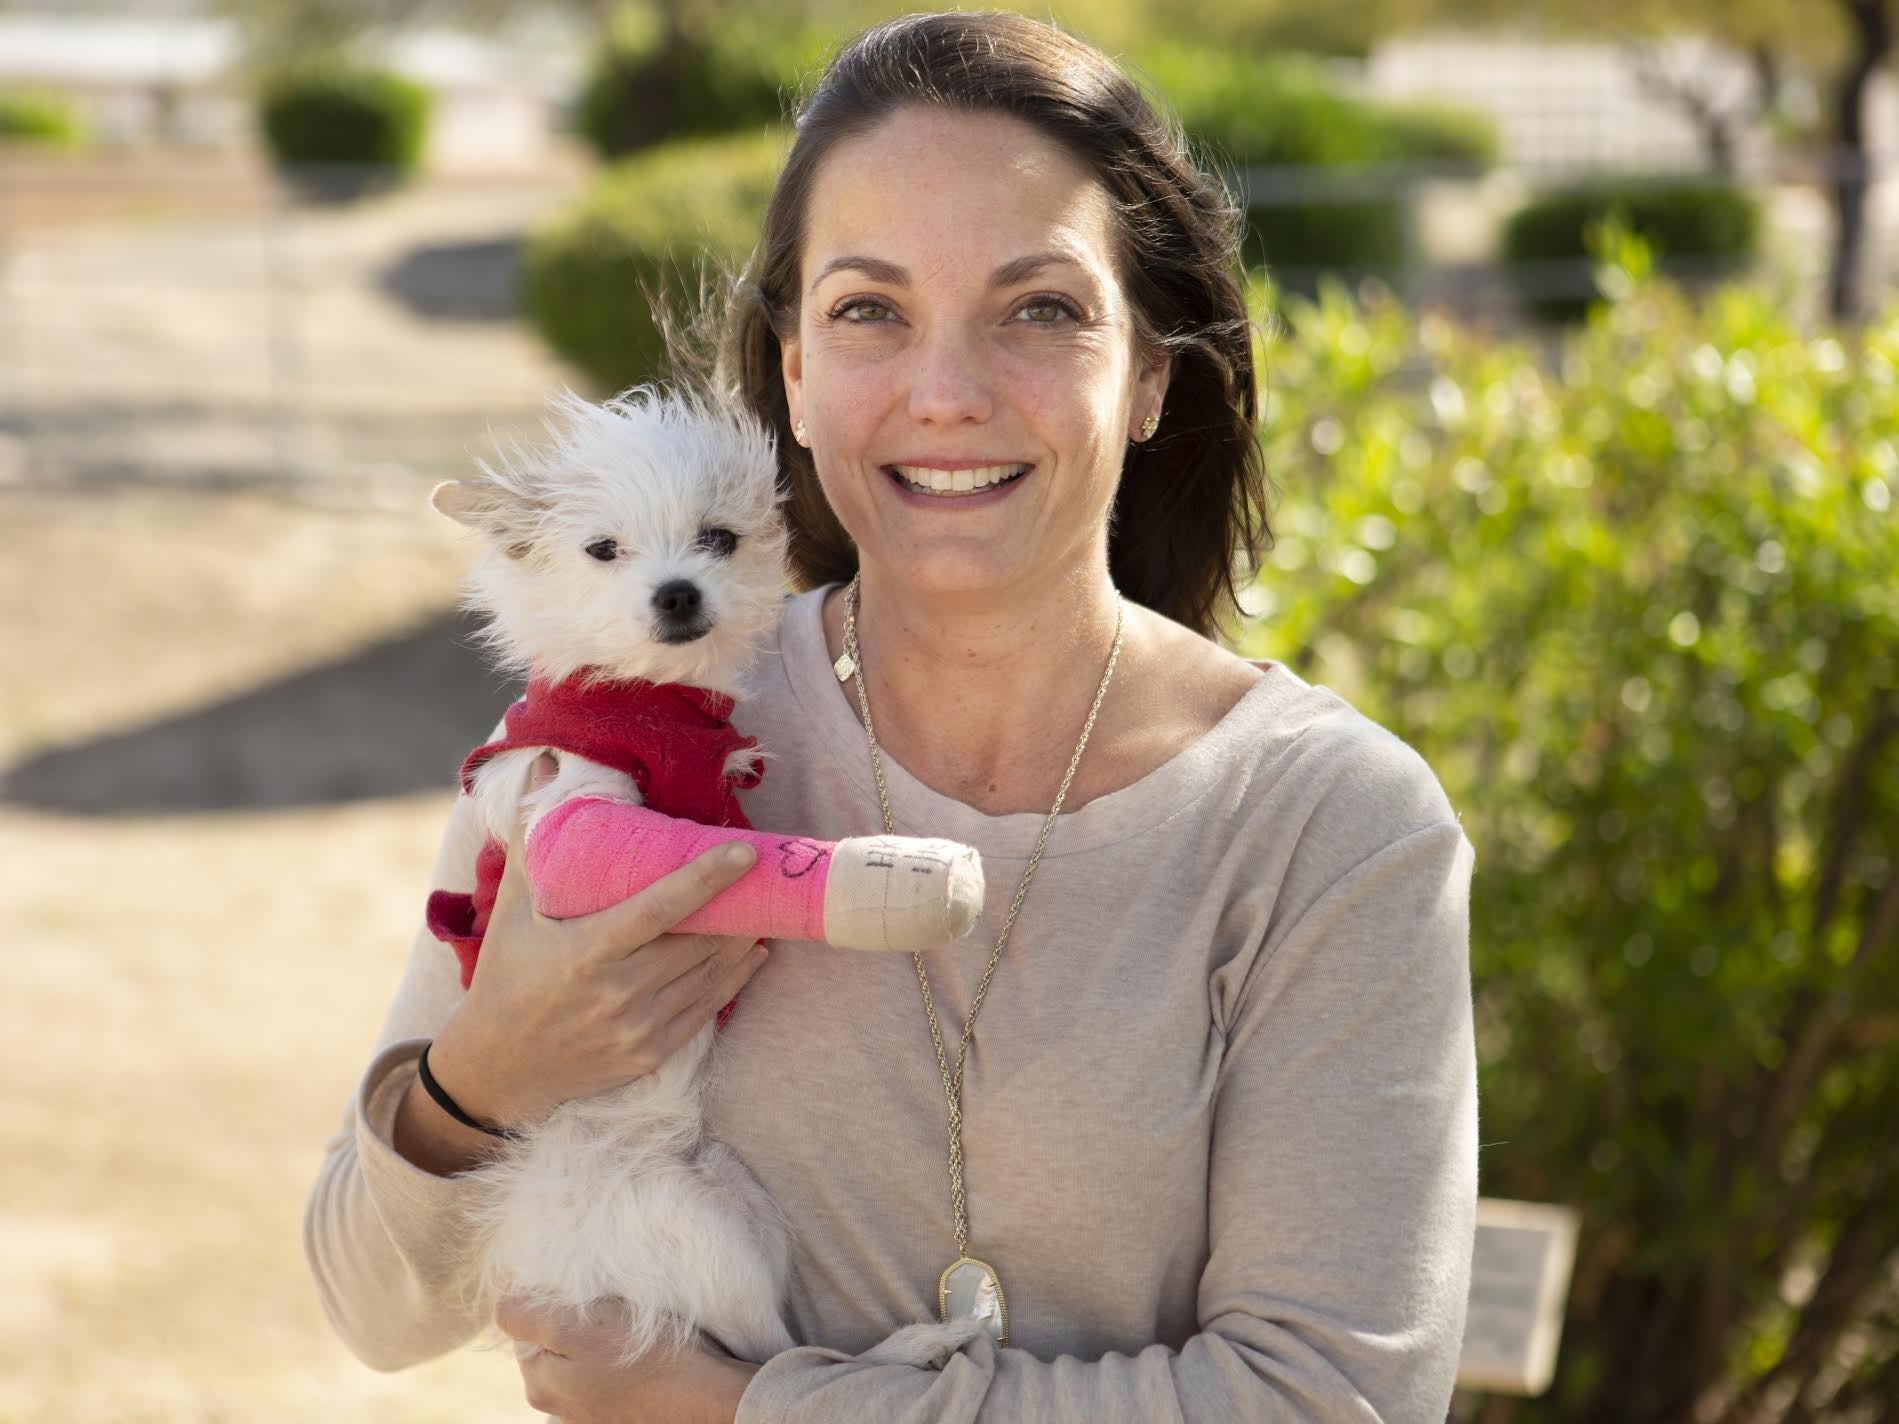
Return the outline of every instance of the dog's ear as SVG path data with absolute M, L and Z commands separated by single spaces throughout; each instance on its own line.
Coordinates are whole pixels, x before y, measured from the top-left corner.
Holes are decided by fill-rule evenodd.
M 485 534 L 502 547 L 511 558 L 524 558 L 531 546 L 529 527 L 534 510 L 532 502 L 494 480 L 440 481 L 431 492 L 430 503 L 436 510 L 459 524 Z
M 485 531 L 492 529 L 505 514 L 507 505 L 520 503 L 509 491 L 489 480 L 446 480 L 435 485 L 430 496 L 430 503 L 438 512 L 467 527 Z

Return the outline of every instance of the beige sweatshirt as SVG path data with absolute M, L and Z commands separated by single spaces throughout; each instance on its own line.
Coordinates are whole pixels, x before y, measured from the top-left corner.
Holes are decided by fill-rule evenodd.
M 805 1345 L 769 1360 L 743 1396 L 739 1424 L 1240 1421 L 1383 1421 L 1440 1424 L 1449 1404 L 1463 1326 L 1474 1228 L 1477 1104 L 1467 947 L 1471 849 L 1437 780 L 1415 751 L 1328 691 L 1274 664 L 1212 731 L 1138 782 L 1060 818 L 973 1036 L 964 1091 L 970 1252 L 997 1267 L 1010 1303 L 1011 1347 L 978 1342 L 938 1374 L 855 1359 L 898 1326 L 934 1315 L 937 1277 L 954 1257 L 943 1094 L 910 958 L 784 943 L 749 984 L 718 1046 L 707 1126 L 745 1160 L 793 1225 L 789 1329 Z M 466 1274 L 466 1184 L 412 1167 L 390 1145 L 393 1116 L 420 1049 L 460 994 L 452 952 L 420 931 L 381 1042 L 318 1177 L 306 1213 L 306 1248 L 325 1308 L 344 1340 L 369 1365 L 394 1369 L 458 1347 L 486 1323 L 457 1304 Z M 793 598 L 740 723 L 776 754 L 745 807 L 757 826 L 834 838 L 881 829 L 861 724 L 828 666 L 815 593 Z M 945 1039 L 951 1051 L 1042 817 L 985 815 L 936 793 L 885 759 L 896 829 L 963 840 L 980 848 L 992 891 L 978 930 L 928 961 Z M 448 823 L 434 885 L 472 886 L 476 829 L 461 802 Z

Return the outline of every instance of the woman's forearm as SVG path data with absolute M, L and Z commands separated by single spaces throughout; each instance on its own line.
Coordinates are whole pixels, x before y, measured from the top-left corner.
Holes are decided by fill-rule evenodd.
M 451 1177 L 478 1167 L 491 1153 L 498 1140 L 460 1123 L 441 1110 L 423 1088 L 418 1074 L 397 1105 L 391 1137 L 392 1146 L 405 1160 L 438 1177 Z
M 437 1174 L 401 1155 L 393 1145 L 393 1118 L 414 1084 L 419 1041 L 393 1043 L 373 1062 L 341 1135 L 332 1143 L 307 1202 L 304 1223 L 305 1254 L 326 1316 L 352 1353 L 375 1369 L 395 1370 L 433 1358 L 473 1339 L 488 1322 L 489 1303 L 481 1297 L 467 1244 L 472 1230 L 474 1197 L 468 1178 Z

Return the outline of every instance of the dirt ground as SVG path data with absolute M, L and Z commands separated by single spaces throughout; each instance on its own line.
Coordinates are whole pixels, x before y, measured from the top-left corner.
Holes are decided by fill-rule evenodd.
M 372 1041 L 416 922 L 451 781 L 438 790 L 270 810 L 117 816 L 0 807 L 0 1141 L 0 1421 L 478 1421 L 527 1418 L 510 1359 L 467 1353 L 404 1375 L 378 1376 L 349 1358 L 323 1321 L 300 1252 L 302 1199 Z M 463 550 L 425 515 L 360 517 L 256 495 L 157 491 L 131 495 L 10 497 L 0 504 L 0 646 L 8 650 L 0 717 L 0 767 L 50 740 L 79 741 L 218 701 L 290 669 L 326 660 L 431 613 L 452 598 Z
M 60 1419 L 78 1424 L 478 1423 L 529 1418 L 511 1357 L 468 1351 L 400 1375 L 378 1375 L 348 1355 L 324 1321 L 301 1252 L 301 1215 L 307 1190 L 371 1047 L 419 916 L 457 759 L 505 700 L 446 619 L 467 552 L 456 530 L 425 508 L 429 480 L 483 438 L 473 407 L 530 410 L 562 373 L 515 322 L 459 326 L 416 311 L 377 277 L 409 245 L 495 231 L 489 213 L 444 221 L 394 206 L 311 251 L 311 308 L 340 318 L 321 327 L 332 393 L 346 376 L 381 384 L 388 412 L 480 371 L 475 400 L 434 409 L 428 447 L 375 466 L 376 427 L 355 426 L 364 458 L 294 482 L 252 455 L 255 401 L 187 371 L 194 342 L 244 311 L 166 282 L 173 254 L 214 269 L 218 234 L 205 224 L 33 234 L 33 269 L 62 272 L 55 289 L 14 280 L 9 311 L 35 317 L 31 367 L 0 339 L 0 454 L 26 455 L 0 487 L 0 1142 L 0 1424 Z M 216 480 L 149 411 L 99 411 L 91 379 L 114 350 L 188 403 L 194 431 L 238 430 Z M 69 409 L 86 416 L 48 449 L 48 431 Z M 122 281 L 92 285 L 91 272 L 110 265 Z M 86 299 L 70 319 L 51 306 Z

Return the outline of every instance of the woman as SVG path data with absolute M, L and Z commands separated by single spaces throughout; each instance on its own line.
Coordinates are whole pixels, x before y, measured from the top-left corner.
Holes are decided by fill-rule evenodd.
M 1053 28 L 1014 16 L 916 16 L 870 31 L 835 60 L 802 116 L 735 327 L 733 371 L 784 450 L 802 579 L 743 722 L 778 754 L 746 808 L 756 824 L 836 837 L 879 830 L 958 837 L 983 851 L 992 894 L 980 931 L 922 966 L 806 945 L 781 947 L 758 972 L 749 947 L 660 934 L 734 873 L 703 861 L 613 912 L 560 925 L 537 919 L 509 880 L 472 991 L 461 997 L 446 952 L 425 936 L 309 1210 L 310 1254 L 331 1318 L 363 1359 L 391 1369 L 458 1345 L 486 1322 L 462 1297 L 466 1194 L 454 1175 L 485 1143 L 417 1089 L 414 1061 L 427 1038 L 436 1075 L 473 1117 L 504 1124 L 638 1076 L 746 984 L 721 1043 L 707 1126 L 747 1162 L 793 1225 L 792 1350 L 756 1366 L 704 1353 L 627 1372 L 611 1365 L 610 1326 L 572 1331 L 504 1302 L 499 1323 L 520 1342 L 529 1401 L 568 1420 L 1442 1420 L 1458 1357 L 1473 1231 L 1476 1109 L 1466 935 L 1470 848 L 1434 775 L 1401 741 L 1282 666 L 1242 663 L 1206 637 L 1230 596 L 1231 557 L 1264 541 L 1249 334 L 1236 281 L 1237 217 L 1113 62 Z M 952 1307 L 987 1329 L 938 1373 L 866 1359 L 894 1329 L 934 1314 L 951 1263 Z M 433 883 L 467 878 L 471 827 L 458 807 Z

